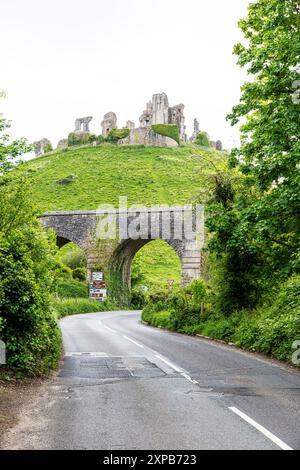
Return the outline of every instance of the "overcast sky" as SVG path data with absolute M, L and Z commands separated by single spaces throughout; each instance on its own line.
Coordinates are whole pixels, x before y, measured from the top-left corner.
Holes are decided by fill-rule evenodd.
M 226 115 L 239 100 L 241 84 L 245 81 L 247 75 L 236 64 L 236 57 L 232 55 L 233 44 L 243 39 L 236 22 L 245 16 L 249 0 L 31 0 L 1 0 L 0 27 L 1 61 L 0 88 L 6 90 L 7 98 L 0 101 L 0 112 L 13 121 L 12 136 L 26 136 L 31 142 L 47 136 L 55 147 L 58 140 L 67 136 L 68 132 L 73 131 L 75 117 L 92 116 L 91 131 L 100 134 L 100 124 L 105 112 L 113 111 L 117 114 L 119 127 L 123 127 L 128 119 L 138 124 L 139 117 L 153 93 L 164 92 L 168 94 L 170 105 L 181 103 L 185 104 L 187 132 L 191 136 L 194 116 L 198 118 L 201 129 L 209 132 L 211 139 L 221 139 L 227 148 L 232 146 L 232 140 L 238 138 L 238 133 L 225 120 Z

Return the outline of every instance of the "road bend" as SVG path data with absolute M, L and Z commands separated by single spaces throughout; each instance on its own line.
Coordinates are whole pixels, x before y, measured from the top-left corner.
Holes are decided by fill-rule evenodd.
M 60 321 L 64 342 L 64 355 L 60 371 L 56 377 L 43 386 L 38 396 L 30 399 L 18 424 L 7 436 L 5 443 L 6 449 L 169 449 L 274 449 L 283 450 L 300 449 L 300 373 L 269 360 L 223 345 L 195 337 L 186 336 L 146 326 L 140 321 L 140 311 L 117 311 L 69 316 Z

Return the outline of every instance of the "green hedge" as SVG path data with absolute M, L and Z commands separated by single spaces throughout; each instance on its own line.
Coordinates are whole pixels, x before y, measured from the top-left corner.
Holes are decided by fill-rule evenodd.
M 93 134 L 87 133 L 79 133 L 73 132 L 68 134 L 68 146 L 73 146 L 87 144 L 97 140 L 97 137 Z
M 151 127 L 154 132 L 160 135 L 168 137 L 176 141 L 179 146 L 180 140 L 178 126 L 174 124 L 155 124 L 151 126 Z
M 82 282 L 74 279 L 62 279 L 57 282 L 56 291 L 57 295 L 62 298 L 81 298 L 88 297 L 88 287 L 86 282 Z
M 203 131 L 201 131 L 197 136 L 195 140 L 195 144 L 205 147 L 210 147 L 210 142 L 209 137 L 207 133 Z
M 236 312 L 228 317 L 217 315 L 210 311 L 206 312 L 202 317 L 197 316 L 197 311 L 190 307 L 186 308 L 179 293 L 170 295 L 157 295 L 150 299 L 142 314 L 143 320 L 149 324 L 193 335 L 200 334 L 233 343 L 244 349 L 267 354 L 280 360 L 291 361 L 294 350 L 292 346 L 295 341 L 300 339 L 300 276 L 295 276 L 282 286 L 277 298 L 272 305 L 261 307 L 254 311 L 246 311 Z
M 109 133 L 107 137 L 107 140 L 110 141 L 116 141 L 122 139 L 124 139 L 128 137 L 130 133 L 130 129 L 128 128 L 123 128 L 121 129 L 112 129 Z
M 50 300 L 50 288 L 52 283 L 51 266 L 52 268 L 51 246 L 48 242 L 45 235 L 38 226 L 34 227 L 33 221 L 30 226 L 11 231 L 6 237 L 0 233 L 0 339 L 6 344 L 7 360 L 6 367 L 22 374 L 29 375 L 40 375 L 57 366 L 61 351 L 61 334 L 51 311 Z
M 53 310 L 57 319 L 70 315 L 77 314 L 89 313 L 114 310 L 115 306 L 111 302 L 107 301 L 101 302 L 91 299 L 87 298 L 70 298 L 54 301 L 52 305 Z

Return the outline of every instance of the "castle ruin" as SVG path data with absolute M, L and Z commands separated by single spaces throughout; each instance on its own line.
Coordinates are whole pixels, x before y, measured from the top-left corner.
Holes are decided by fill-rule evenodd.
M 109 112 L 105 114 L 102 122 L 101 123 L 102 129 L 102 133 L 103 137 L 107 137 L 111 130 L 117 128 L 117 117 L 115 113 L 113 112 Z
M 75 121 L 75 131 L 76 133 L 85 132 L 89 132 L 89 124 L 92 119 L 94 119 L 90 116 L 87 116 L 89 117 L 77 118 Z
M 167 137 L 156 134 L 152 129 L 151 126 L 155 124 L 173 124 L 178 125 L 180 140 L 184 142 L 187 140 L 185 130 L 186 132 L 184 112 L 184 105 L 180 104 L 170 108 L 168 97 L 164 92 L 159 94 L 154 94 L 151 101 L 146 104 L 146 108 L 141 115 L 139 119 L 140 126 L 136 128 L 134 123 L 130 121 L 126 122 L 131 124 L 128 127 L 131 131 L 129 136 L 120 143 L 125 144 L 140 144 L 158 146 L 177 146 L 177 144 L 174 140 Z
M 35 156 L 37 157 L 43 155 L 48 151 L 52 150 L 52 146 L 50 141 L 46 138 L 44 138 L 40 140 L 33 143 Z
M 180 143 L 185 143 L 187 140 L 184 111 L 184 105 L 180 104 L 173 106 L 169 105 L 168 96 L 164 93 L 158 93 L 153 95 L 151 100 L 147 102 L 146 106 L 139 118 L 139 127 L 136 127 L 134 121 L 128 120 L 124 128 L 131 130 L 127 138 L 119 139 L 118 145 L 131 145 L 138 144 L 151 146 L 172 147 L 178 146 L 177 142 L 169 137 L 157 133 L 152 129 L 152 125 L 160 124 L 165 125 L 175 125 L 178 127 Z M 104 139 L 107 138 L 113 129 L 117 129 L 117 117 L 115 113 L 111 111 L 104 115 L 101 125 L 101 132 Z M 85 143 L 86 136 L 90 133 L 89 126 L 92 116 L 77 118 L 75 122 L 75 129 L 74 134 Z M 194 119 L 194 125 L 193 134 L 188 140 L 194 143 L 200 131 L 198 119 Z M 44 152 L 43 148 L 46 146 L 45 139 L 35 143 L 36 151 L 37 156 Z M 68 146 L 68 139 L 61 139 L 58 144 L 57 148 L 64 148 Z M 222 150 L 222 142 L 218 140 L 217 142 L 212 142 L 211 145 L 218 150 Z M 93 143 L 96 145 L 96 138 Z

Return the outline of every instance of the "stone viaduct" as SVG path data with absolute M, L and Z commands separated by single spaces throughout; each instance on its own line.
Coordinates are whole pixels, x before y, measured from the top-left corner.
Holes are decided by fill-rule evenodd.
M 93 270 L 99 270 L 104 271 L 108 286 L 108 295 L 122 303 L 126 304 L 126 295 L 130 290 L 132 261 L 136 253 L 147 243 L 153 240 L 163 239 L 172 247 L 179 257 L 181 264 L 181 281 L 184 286 L 193 280 L 201 277 L 201 251 L 204 241 L 204 211 L 202 206 L 198 206 L 192 210 L 186 207 L 160 208 L 140 208 L 121 210 L 110 209 L 106 210 L 68 211 L 45 213 L 41 218 L 41 223 L 48 229 L 53 229 L 57 237 L 57 244 L 60 248 L 71 241 L 78 245 L 85 253 L 87 261 L 87 275 L 90 282 Z

